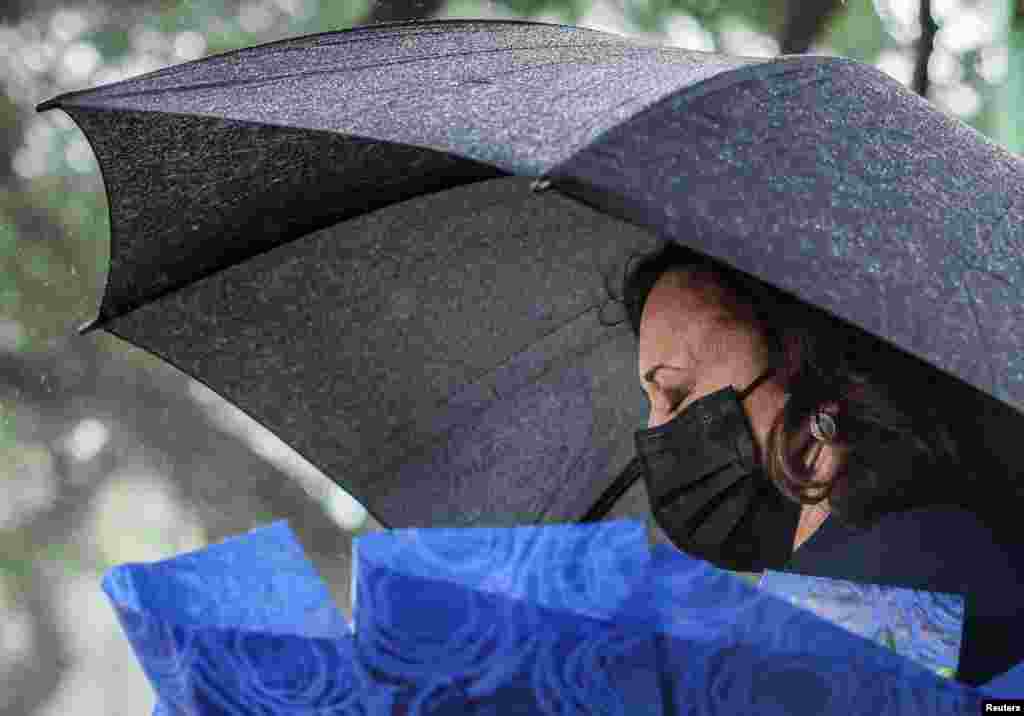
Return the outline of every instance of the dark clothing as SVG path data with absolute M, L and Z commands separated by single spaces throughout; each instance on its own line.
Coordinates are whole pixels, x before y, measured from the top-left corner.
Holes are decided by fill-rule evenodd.
M 781 571 L 924 590 L 958 593 L 965 597 L 965 619 L 957 680 L 974 687 L 985 683 L 1024 660 L 1024 546 L 1001 540 L 972 513 L 953 507 L 930 507 L 892 514 L 881 520 L 873 530 L 860 534 L 842 525 L 833 515 L 801 546 Z
M 979 687 L 1024 660 L 1024 510 L 1013 516 L 1015 501 L 1001 500 L 1003 510 L 985 523 L 967 511 L 954 507 L 928 507 L 889 515 L 868 532 L 858 533 L 842 525 L 833 515 L 800 547 L 780 571 L 919 589 L 957 593 L 965 596 L 965 621 L 956 680 Z M 652 516 L 642 479 L 637 481 L 615 504 L 605 519 L 639 519 L 647 524 L 650 544 L 672 544 Z M 985 524 L 1004 525 L 1004 532 L 997 537 Z

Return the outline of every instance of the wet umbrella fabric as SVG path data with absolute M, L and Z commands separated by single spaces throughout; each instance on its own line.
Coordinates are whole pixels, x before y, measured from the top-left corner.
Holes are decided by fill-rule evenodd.
M 744 58 L 649 45 L 594 30 L 526 22 L 461 20 L 392 23 L 295 38 L 197 60 L 103 87 L 60 95 L 37 108 L 65 110 L 84 132 L 98 158 L 111 204 L 111 268 L 99 315 L 83 332 L 101 328 L 158 355 L 219 393 L 271 430 L 353 495 L 385 526 L 494 526 L 561 522 L 600 515 L 621 486 L 612 481 L 632 457 L 632 432 L 643 425 L 645 407 L 636 385 L 635 342 L 625 325 L 603 326 L 604 277 L 662 239 L 680 242 L 756 276 L 919 357 L 938 398 L 958 410 L 970 464 L 1012 492 L 1020 484 L 1021 462 L 1013 443 L 1024 427 L 1024 162 L 866 64 L 835 57 Z M 980 492 L 966 476 L 958 476 L 969 499 Z

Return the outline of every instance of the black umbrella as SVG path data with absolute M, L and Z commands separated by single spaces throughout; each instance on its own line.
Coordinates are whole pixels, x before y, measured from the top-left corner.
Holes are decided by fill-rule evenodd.
M 266 426 L 353 495 L 386 527 L 529 524 L 599 517 L 623 487 L 614 480 L 633 455 L 632 432 L 645 425 L 646 407 L 637 386 L 635 341 L 625 324 L 603 320 L 605 278 L 635 253 L 669 239 L 703 252 L 872 333 L 918 359 L 940 385 L 934 394 L 963 416 L 960 435 L 978 472 L 1015 490 L 1024 464 L 1015 448 L 1024 418 L 1024 162 L 868 65 L 835 56 L 748 58 L 654 46 L 592 30 L 530 22 L 458 20 L 382 24 L 286 40 L 193 61 L 99 88 L 64 94 L 37 107 L 67 111 L 87 136 L 99 161 L 111 204 L 111 270 L 98 318 L 80 331 L 103 329 L 157 355 L 199 380 Z

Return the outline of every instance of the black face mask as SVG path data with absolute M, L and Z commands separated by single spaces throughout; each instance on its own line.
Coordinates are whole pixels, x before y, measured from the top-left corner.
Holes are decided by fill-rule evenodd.
M 768 370 L 740 394 L 731 385 L 699 399 L 666 424 L 635 432 L 636 464 L 644 478 L 654 519 L 678 549 L 723 569 L 749 572 L 780 568 L 788 562 L 802 507 L 784 497 L 758 464 L 754 431 L 740 402 L 773 373 Z

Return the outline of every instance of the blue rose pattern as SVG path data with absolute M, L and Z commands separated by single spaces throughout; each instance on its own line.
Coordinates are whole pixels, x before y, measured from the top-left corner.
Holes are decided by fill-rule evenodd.
M 240 714 L 314 716 L 417 715 L 576 715 L 761 714 L 979 714 L 981 692 L 940 676 L 876 643 L 853 634 L 713 566 L 664 545 L 650 549 L 643 524 L 626 520 L 592 524 L 510 528 L 396 530 L 359 537 L 354 548 L 356 585 L 353 634 L 284 521 L 195 552 L 153 564 L 122 564 L 104 575 L 103 586 L 158 698 L 155 716 L 232 716 Z

